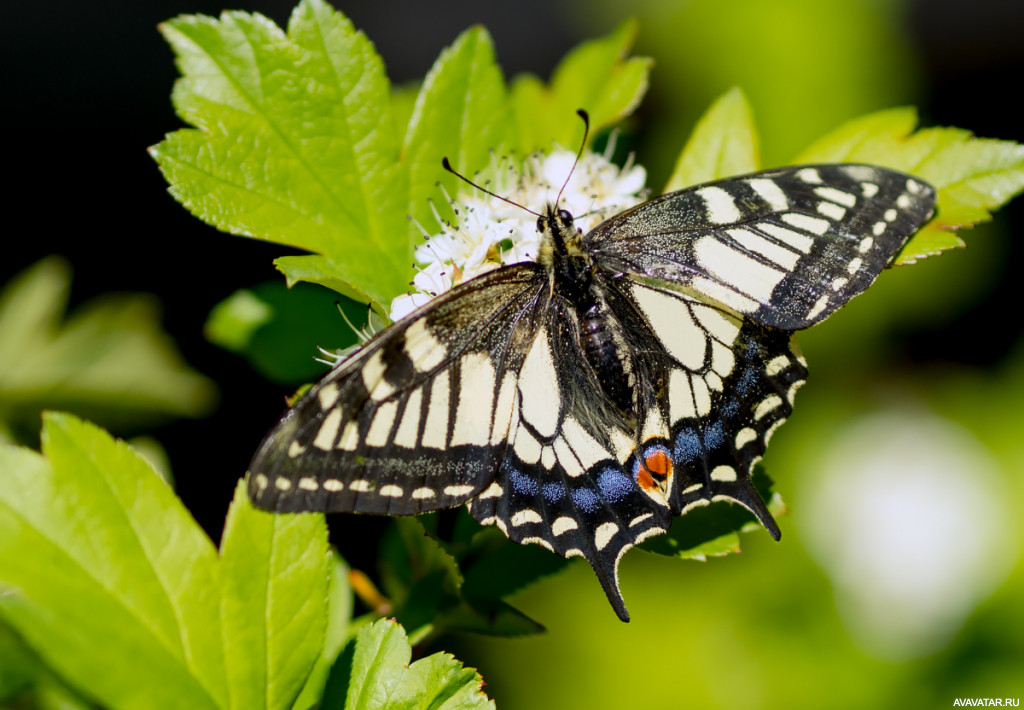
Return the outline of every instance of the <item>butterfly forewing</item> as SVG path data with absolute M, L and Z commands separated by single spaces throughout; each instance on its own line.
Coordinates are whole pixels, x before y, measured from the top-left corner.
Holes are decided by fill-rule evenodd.
M 487 274 L 438 298 L 428 307 L 382 333 L 307 392 L 264 441 L 250 467 L 249 492 L 259 507 L 281 511 L 317 510 L 395 514 L 412 514 L 456 505 L 474 496 L 491 481 L 501 460 L 514 406 L 514 388 L 525 351 L 537 326 L 537 298 L 544 283 L 535 264 L 523 264 Z
M 799 166 L 741 176 L 662 196 L 602 223 L 585 237 L 585 247 L 610 268 L 648 277 L 699 294 L 762 325 L 796 331 L 823 319 L 868 287 L 908 239 L 934 211 L 935 189 L 909 175 L 874 166 L 852 164 Z

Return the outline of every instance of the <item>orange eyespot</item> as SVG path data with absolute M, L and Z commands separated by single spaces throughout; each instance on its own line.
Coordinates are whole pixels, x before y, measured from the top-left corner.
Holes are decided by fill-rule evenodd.
M 637 483 L 644 491 L 651 493 L 661 490 L 672 470 L 672 461 L 668 451 L 660 447 L 654 447 L 639 461 L 634 466 L 634 473 Z
M 657 485 L 648 472 L 642 467 L 640 467 L 637 473 L 637 481 L 643 490 L 650 492 L 656 489 Z
M 646 467 L 649 472 L 662 478 L 668 477 L 672 470 L 672 462 L 667 452 L 662 449 L 656 449 L 648 453 L 644 461 Z

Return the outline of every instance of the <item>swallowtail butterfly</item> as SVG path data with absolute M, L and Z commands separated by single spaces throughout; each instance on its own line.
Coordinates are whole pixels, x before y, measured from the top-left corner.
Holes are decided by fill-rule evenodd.
M 303 395 L 262 443 L 249 468 L 248 491 L 256 506 L 273 511 L 324 511 L 411 515 L 467 503 L 477 521 L 498 526 L 513 542 L 538 544 L 564 557 L 582 556 L 591 564 L 619 618 L 629 620 L 616 575 L 620 558 L 633 544 L 666 531 L 674 517 L 719 498 L 748 507 L 776 540 L 781 532 L 749 479 L 772 434 L 791 412 L 795 393 L 806 377 L 805 362 L 791 344 L 791 333 L 820 322 L 866 288 L 934 211 L 935 189 L 914 177 L 872 165 L 837 164 L 785 167 L 717 181 L 665 195 L 620 213 L 583 235 L 569 212 L 549 204 L 537 221 L 542 240 L 538 261 L 504 266 L 455 287 L 374 337 Z

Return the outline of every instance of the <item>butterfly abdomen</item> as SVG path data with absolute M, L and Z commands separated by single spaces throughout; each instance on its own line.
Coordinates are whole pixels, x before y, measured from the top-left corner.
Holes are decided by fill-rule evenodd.
M 636 377 L 621 325 L 604 299 L 597 298 L 581 307 L 580 320 L 581 343 L 584 353 L 604 392 L 626 418 L 631 421 L 636 419 L 635 393 Z

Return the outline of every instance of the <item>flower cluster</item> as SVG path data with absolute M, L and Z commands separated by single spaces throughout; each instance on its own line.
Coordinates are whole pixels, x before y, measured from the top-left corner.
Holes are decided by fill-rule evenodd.
M 533 260 L 538 253 L 541 235 L 537 232 L 535 215 L 511 203 L 537 210 L 554 199 L 567 176 L 572 173 L 562 193 L 559 206 L 575 216 L 577 226 L 587 231 L 611 215 L 639 203 L 644 197 L 645 170 L 628 162 L 622 169 L 610 162 L 611 143 L 605 154 L 585 153 L 573 171 L 574 152 L 559 150 L 547 155 L 533 154 L 521 166 L 506 159 L 491 167 L 492 178 L 484 183 L 485 187 L 509 202 L 476 190 L 450 201 L 458 224 L 442 223 L 442 231 L 436 234 L 424 234 L 426 241 L 417 248 L 415 256 L 420 268 L 413 281 L 414 290 L 393 300 L 390 315 L 393 321 L 401 319 L 439 294 L 501 265 Z

